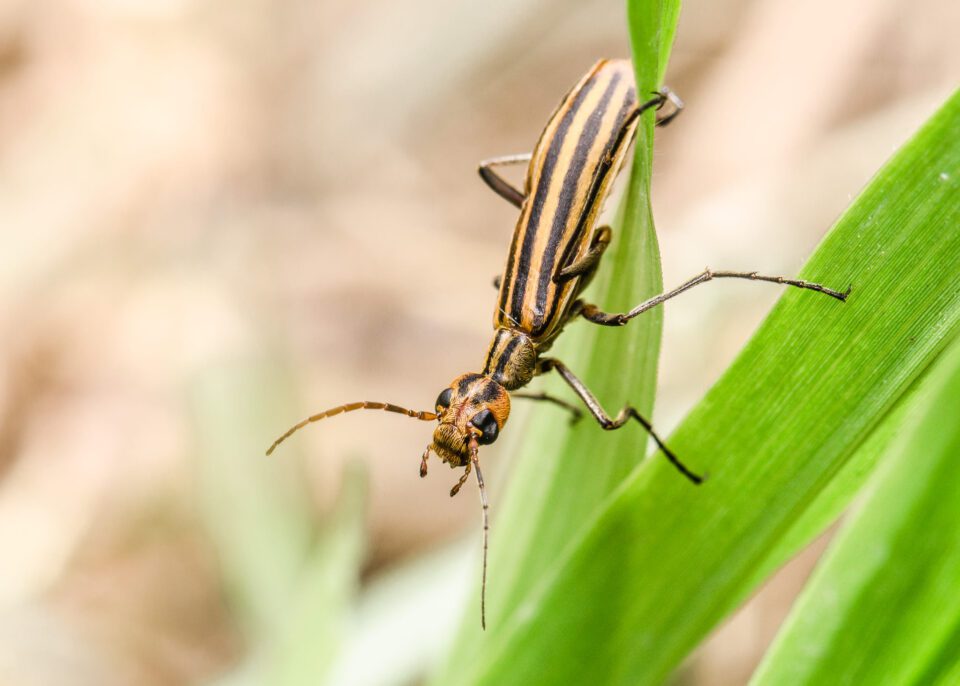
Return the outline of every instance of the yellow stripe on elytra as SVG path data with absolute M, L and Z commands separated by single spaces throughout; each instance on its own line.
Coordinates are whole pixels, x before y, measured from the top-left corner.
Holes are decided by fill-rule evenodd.
M 527 276 L 528 281 L 524 296 L 521 323 L 530 330 L 535 326 L 534 320 L 541 307 L 538 297 L 537 286 L 544 261 L 547 256 L 550 234 L 558 213 L 561 194 L 568 170 L 573 162 L 580 137 L 591 114 L 596 108 L 602 98 L 608 78 L 603 78 L 602 74 L 594 75 L 592 88 L 579 106 L 573 117 L 562 141 L 546 196 L 533 246 L 532 258 Z M 566 244 L 565 228 L 558 246 L 562 246 Z M 574 203 L 567 218 L 579 210 Z M 573 99 L 565 110 L 569 110 L 573 105 Z
M 537 337 L 549 340 L 557 333 L 567 307 L 579 288 L 579 280 L 575 278 L 556 285 L 551 277 L 566 265 L 560 263 L 565 253 L 574 260 L 588 252 L 594 222 L 607 190 L 629 142 L 628 136 L 619 150 L 611 150 L 615 160 L 613 171 L 604 180 L 592 203 L 588 205 L 594 174 L 599 167 L 603 156 L 618 137 L 618 117 L 625 104 L 634 104 L 632 69 L 628 61 L 599 62 L 571 91 L 554 112 L 533 152 L 525 183 L 529 198 L 521 211 L 504 274 L 510 276 L 502 286 L 503 308 L 499 303 L 494 318 L 495 326 L 536 333 Z M 570 205 L 560 218 L 562 193 L 566 176 L 579 159 L 583 161 L 583 172 L 576 178 Z M 589 150 L 578 152 L 577 147 L 592 118 L 599 111 L 601 119 Z M 555 143 L 560 146 L 547 187 L 541 188 L 549 151 Z M 558 219 L 563 225 L 554 249 L 549 246 L 552 227 Z M 530 225 L 534 201 L 542 203 L 537 227 Z M 538 292 L 542 271 L 551 271 L 544 295 Z M 600 107 L 606 91 L 615 77 L 620 79 L 600 112 Z M 514 305 L 518 284 L 526 282 L 518 312 Z M 525 270 L 522 263 L 524 241 L 532 239 Z M 576 104 L 577 108 L 564 131 L 560 131 L 561 122 Z M 582 235 L 574 236 L 580 221 L 585 215 L 586 221 Z M 590 89 L 577 105 L 576 99 L 588 85 Z M 529 237 L 529 232 L 536 230 L 536 235 Z

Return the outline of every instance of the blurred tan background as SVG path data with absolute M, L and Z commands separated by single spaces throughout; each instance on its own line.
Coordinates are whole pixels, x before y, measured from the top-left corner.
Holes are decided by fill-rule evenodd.
M 356 457 L 369 470 L 360 584 L 347 581 L 362 609 L 329 657 L 336 683 L 414 683 L 442 647 L 429 632 L 404 654 L 406 634 L 440 630 L 455 621 L 458 590 L 475 572 L 452 540 L 477 536 L 475 501 L 446 497 L 455 475 L 435 463 L 429 479 L 417 478 L 418 459 L 431 427 L 383 415 L 354 415 L 305 432 L 263 467 L 260 453 L 278 432 L 307 412 L 356 399 L 380 399 L 426 409 L 451 377 L 478 368 L 490 333 L 494 276 L 501 268 L 516 212 L 482 185 L 474 171 L 480 158 L 529 150 L 553 105 L 596 58 L 629 54 L 621 1 L 520 0 L 388 2 L 225 0 L 6 0 L 0 4 L 0 623 L 0 685 L 228 683 L 259 650 L 249 618 L 235 601 L 246 558 L 269 567 L 242 539 L 270 512 L 281 512 L 297 541 L 312 541 L 341 488 L 345 464 Z M 794 274 L 828 227 L 878 167 L 958 84 L 960 5 L 950 0 L 687 1 L 667 81 L 689 104 L 681 119 L 658 134 L 653 199 L 668 287 L 710 266 Z M 667 432 L 724 369 L 779 294 L 773 287 L 731 283 L 705 287 L 667 306 L 657 424 Z M 743 684 L 810 568 L 814 550 L 787 568 L 692 658 L 683 680 L 703 685 Z M 404 658 L 383 654 L 390 680 L 363 663 L 364 649 L 395 640 Z M 417 555 L 439 546 L 443 560 L 418 564 Z

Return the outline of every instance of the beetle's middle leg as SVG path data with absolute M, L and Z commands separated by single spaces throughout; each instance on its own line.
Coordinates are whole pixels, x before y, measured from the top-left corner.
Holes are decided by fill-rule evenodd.
M 612 237 L 612 231 L 609 226 L 605 225 L 597 228 L 593 236 L 590 248 L 586 254 L 569 265 L 560 270 L 558 274 L 554 277 L 554 281 L 558 283 L 589 273 L 595 270 L 603 254 L 609 245 Z
M 528 163 L 532 157 L 530 153 L 519 154 L 502 156 L 485 160 L 479 163 L 478 172 L 485 183 L 496 193 L 518 208 L 520 208 L 525 198 L 525 193 L 518 189 L 494 171 L 494 167 L 501 166 Z
M 844 303 L 852 289 L 841 292 L 828 288 L 820 284 L 786 277 L 761 275 L 755 272 L 715 271 L 708 269 L 672 290 L 656 296 L 642 303 L 625 313 L 606 313 L 593 304 L 581 303 L 574 310 L 590 321 L 604 326 L 621 326 L 640 314 L 698 285 L 720 278 L 734 278 L 780 284 L 822 293 Z
M 704 478 L 694 473 L 682 463 L 679 459 L 665 444 L 652 427 L 652 424 L 630 405 L 625 405 L 620 411 L 616 417 L 612 419 L 604 410 L 597 399 L 578 377 L 571 372 L 562 362 L 553 358 L 541 358 L 537 373 L 544 373 L 555 369 L 564 380 L 582 400 L 594 418 L 604 430 L 615 430 L 621 428 L 631 419 L 636 420 L 647 432 L 674 467 L 695 484 L 700 484 Z
M 570 413 L 570 424 L 573 425 L 583 417 L 580 408 L 560 398 L 555 397 L 545 393 L 514 392 L 511 397 L 551 403 L 566 410 Z

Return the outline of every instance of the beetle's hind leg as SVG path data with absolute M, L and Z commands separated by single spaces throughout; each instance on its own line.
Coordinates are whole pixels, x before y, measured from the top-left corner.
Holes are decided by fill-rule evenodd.
M 498 166 L 513 165 L 525 163 L 529 163 L 531 157 L 530 153 L 519 154 L 502 156 L 485 160 L 479 163 L 478 172 L 485 183 L 496 193 L 518 208 L 520 208 L 525 198 L 525 193 L 518 189 L 496 172 L 494 168 Z
M 601 310 L 595 305 L 583 303 L 578 305 L 574 312 L 578 312 L 589 321 L 606 326 L 621 326 L 640 314 L 698 285 L 720 278 L 734 278 L 780 284 L 818 292 L 843 302 L 847 299 L 852 287 L 843 292 L 837 291 L 817 283 L 777 276 L 761 275 L 755 272 L 715 271 L 708 269 L 672 290 L 656 296 L 642 303 L 625 313 L 608 313 Z
M 703 477 L 696 474 L 684 465 L 679 459 L 665 444 L 652 427 L 651 423 L 640 414 L 636 409 L 629 405 L 625 405 L 614 419 L 606 413 L 596 398 L 577 376 L 572 373 L 561 361 L 551 358 L 541 358 L 538 369 L 538 373 L 544 373 L 555 369 L 564 380 L 582 400 L 592 415 L 604 430 L 616 430 L 625 425 L 630 419 L 634 419 L 645 429 L 675 468 L 694 484 L 699 484 L 703 481 Z

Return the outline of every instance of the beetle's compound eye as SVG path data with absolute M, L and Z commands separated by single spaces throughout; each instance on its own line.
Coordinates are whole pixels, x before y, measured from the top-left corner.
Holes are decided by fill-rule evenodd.
M 453 392 L 452 388 L 446 388 L 438 396 L 435 404 L 439 412 L 440 411 L 449 408 L 451 403 Z
M 478 439 L 478 443 L 485 445 L 492 443 L 496 440 L 499 431 L 499 427 L 493 415 L 490 410 L 484 409 L 479 412 L 472 418 L 470 423 L 483 433 Z

